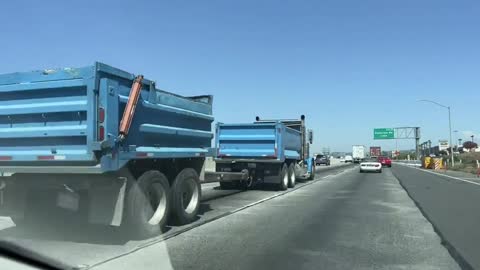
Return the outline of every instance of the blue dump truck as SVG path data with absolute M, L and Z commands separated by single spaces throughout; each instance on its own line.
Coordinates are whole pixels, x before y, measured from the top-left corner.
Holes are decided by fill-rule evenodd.
M 310 145 L 313 139 L 313 132 L 305 128 L 305 116 L 302 115 L 300 119 L 288 120 L 261 120 L 258 116 L 255 123 L 243 124 L 227 124 L 219 123 L 216 127 L 216 172 L 210 175 L 220 181 L 221 187 L 225 189 L 236 188 L 249 188 L 258 183 L 275 184 L 279 190 L 285 190 L 289 187 L 294 187 L 297 179 L 313 179 L 315 172 L 314 161 L 309 152 Z
M 197 217 L 201 195 L 200 180 L 203 174 L 205 157 L 211 154 L 212 128 L 212 96 L 184 97 L 158 89 L 152 81 L 101 63 L 81 68 L 69 68 L 0 75 L 0 215 L 7 215 L 20 224 L 45 213 L 33 211 L 31 206 L 50 203 L 58 208 L 81 213 L 92 223 L 115 225 L 141 235 L 159 232 L 167 221 L 177 224 L 189 223 Z

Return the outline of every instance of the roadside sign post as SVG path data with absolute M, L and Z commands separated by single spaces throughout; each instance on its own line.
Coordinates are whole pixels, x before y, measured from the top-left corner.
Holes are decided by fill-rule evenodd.
M 374 128 L 374 140 L 407 139 L 415 139 L 415 145 L 416 159 L 419 160 L 420 150 L 420 127 L 398 127 L 394 128 Z M 395 149 L 397 151 L 399 150 Z

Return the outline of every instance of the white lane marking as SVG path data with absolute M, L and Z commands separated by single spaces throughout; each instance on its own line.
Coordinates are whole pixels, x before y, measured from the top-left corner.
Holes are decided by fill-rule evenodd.
M 325 179 L 331 177 L 333 175 L 328 175 L 323 177 L 320 179 Z
M 424 237 L 420 236 L 411 235 L 407 234 L 404 234 L 404 237 L 408 238 L 419 239 L 424 239 Z
M 424 172 L 432 174 L 449 178 L 472 184 L 480 186 L 480 183 L 471 181 L 461 178 L 452 176 L 439 173 L 422 169 L 418 168 L 413 168 L 415 169 Z
M 398 164 L 408 166 L 417 167 L 421 167 L 421 164 L 415 163 L 408 163 L 400 162 L 396 162 L 393 164 Z

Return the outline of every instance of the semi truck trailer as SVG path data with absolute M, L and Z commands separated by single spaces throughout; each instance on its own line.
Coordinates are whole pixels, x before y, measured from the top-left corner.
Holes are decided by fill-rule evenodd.
M 366 157 L 365 148 L 365 146 L 361 145 L 355 145 L 352 147 L 352 151 L 353 161 L 355 163 L 360 163 L 364 161 Z
M 371 148 L 370 146 L 370 156 L 373 157 L 378 157 L 382 155 L 381 147 L 376 146 L 372 146 Z

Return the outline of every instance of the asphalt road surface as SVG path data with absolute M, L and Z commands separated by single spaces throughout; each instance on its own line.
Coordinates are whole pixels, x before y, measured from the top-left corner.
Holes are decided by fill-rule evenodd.
M 34 228 L 17 227 L 8 217 L 0 217 L 0 240 L 4 237 L 11 238 L 25 246 L 37 251 L 42 255 L 46 255 L 56 259 L 55 263 L 62 267 L 65 266 L 79 268 L 86 268 L 101 264 L 107 261 L 158 243 L 162 241 L 176 236 L 199 226 L 204 226 L 210 222 L 241 211 L 243 209 L 291 192 L 295 189 L 284 191 L 276 191 L 259 187 L 258 189 L 246 191 L 234 190 L 220 190 L 218 183 L 202 184 L 202 201 L 200 209 L 200 215 L 197 221 L 189 225 L 169 227 L 167 232 L 155 238 L 143 239 L 132 239 L 123 235 L 115 227 L 90 225 L 72 220 L 65 220 L 65 215 L 59 220 L 53 209 L 44 215 L 53 217 L 37 223 Z M 329 167 L 323 166 L 317 168 L 317 179 L 330 175 L 335 175 L 352 166 L 353 165 L 336 163 Z M 296 188 L 310 185 L 315 181 L 298 182 Z M 72 215 L 73 220 L 76 217 Z
M 45 230 L 41 237 L 29 235 L 12 228 L 1 231 L 22 239 L 28 246 L 58 259 L 62 265 L 80 268 L 105 269 L 420 269 L 462 269 L 443 244 L 441 239 L 389 169 L 385 169 L 382 174 L 358 172 L 358 166 L 344 165 L 318 168 L 316 180 L 298 184 L 296 188 L 283 192 L 259 189 L 248 191 L 224 191 L 217 188 L 218 184 L 204 185 L 201 215 L 198 221 L 182 227 L 173 227 L 161 236 L 149 239 L 124 239 L 111 229 L 96 227 L 90 228 L 88 234 L 82 232 L 85 228 L 67 228 L 57 227 L 53 230 Z M 398 167 L 398 171 L 410 170 Z
M 435 228 L 452 254 L 464 269 L 480 269 L 480 183 L 479 178 L 463 178 L 455 176 L 451 177 L 420 169 L 406 166 L 394 166 L 392 170 L 406 190 Z
M 104 263 L 98 265 L 93 269 L 420 269 L 460 269 L 458 264 L 443 245 L 431 224 L 422 214 L 388 168 L 381 174 L 372 173 L 360 174 L 357 167 L 349 166 L 342 172 L 333 172 L 319 175 L 317 180 L 289 192 L 231 213 L 208 223 L 193 228 L 175 236 Z

